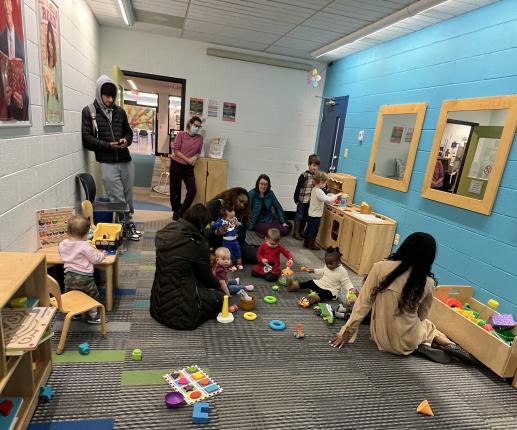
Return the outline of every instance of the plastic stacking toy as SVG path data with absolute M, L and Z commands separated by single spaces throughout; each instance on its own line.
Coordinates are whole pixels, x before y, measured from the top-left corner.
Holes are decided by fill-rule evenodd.
M 283 321 L 279 320 L 273 320 L 268 323 L 270 328 L 276 331 L 280 331 L 285 329 L 286 328 L 286 324 Z
M 39 397 L 42 401 L 47 402 L 49 402 L 54 394 L 54 392 L 50 385 L 46 385 L 48 386 L 41 387 L 40 390 Z
M 418 413 L 430 416 L 434 416 L 434 414 L 429 404 L 428 400 L 423 400 L 418 406 L 416 410 L 417 412 Z
M 263 298 L 263 299 L 265 303 L 269 304 L 273 304 L 277 302 L 277 301 L 276 297 L 268 295 Z
M 304 336 L 303 332 L 302 331 L 302 327 L 301 323 L 297 323 L 296 326 L 296 332 L 293 333 L 293 336 L 298 339 L 302 339 Z
M 277 285 L 273 285 L 272 287 L 272 291 L 277 292 L 279 291 L 279 286 Z
M 88 343 L 86 342 L 79 345 L 78 350 L 81 355 L 86 355 L 90 353 L 90 347 Z
M 234 321 L 234 315 L 229 312 L 228 307 L 228 302 L 229 298 L 226 294 L 223 299 L 223 306 L 222 311 L 218 314 L 217 319 L 218 322 L 223 323 L 230 323 Z
M 194 403 L 192 418 L 192 423 L 197 424 L 204 424 L 208 423 L 209 418 L 208 416 L 209 408 L 209 404 L 206 402 L 199 402 L 195 404 Z
M 494 310 L 498 309 L 499 303 L 497 300 L 493 299 L 490 299 L 487 301 L 487 305 Z
M 132 360 L 135 361 L 141 361 L 142 359 L 142 350 L 138 348 L 134 348 L 132 352 Z
M 176 408 L 182 405 L 183 404 L 185 400 L 183 394 L 182 394 L 178 392 L 170 392 L 165 395 L 165 403 L 168 408 Z
M 243 318 L 249 321 L 252 321 L 256 319 L 257 317 L 257 315 L 255 313 L 251 312 L 246 312 L 243 314 Z

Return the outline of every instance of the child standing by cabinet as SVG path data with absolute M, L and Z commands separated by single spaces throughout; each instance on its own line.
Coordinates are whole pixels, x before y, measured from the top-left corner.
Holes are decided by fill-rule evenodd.
M 91 243 L 86 240 L 90 227 L 90 222 L 86 219 L 78 215 L 74 215 L 69 219 L 67 228 L 68 238 L 59 243 L 59 253 L 64 263 L 64 282 L 66 291 L 75 290 L 79 290 L 83 292 L 94 299 L 98 299 L 99 293 L 94 280 L 94 264 L 99 264 L 104 260 L 105 256 L 103 252 L 96 249 Z M 92 324 L 100 324 L 101 320 L 96 308 L 89 310 L 86 322 Z
M 303 246 L 312 250 L 319 250 L 320 248 L 314 243 L 317 236 L 325 203 L 334 203 L 343 193 L 333 194 L 327 194 L 322 190 L 327 186 L 328 175 L 324 172 L 318 172 L 314 176 L 314 186 L 311 192 L 310 204 L 309 206 L 307 226 L 305 232 Z
M 311 154 L 308 159 L 308 169 L 299 176 L 294 195 L 294 200 L 297 205 L 297 207 L 293 232 L 293 237 L 298 240 L 303 240 L 303 232 L 308 219 L 308 213 L 311 194 L 314 184 L 314 174 L 318 171 L 320 163 L 320 157 L 316 154 Z

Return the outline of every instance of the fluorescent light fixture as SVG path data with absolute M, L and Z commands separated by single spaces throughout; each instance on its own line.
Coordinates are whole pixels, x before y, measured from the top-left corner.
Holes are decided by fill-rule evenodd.
M 403 9 L 385 17 L 367 26 L 348 35 L 312 52 L 311 55 L 317 58 L 331 54 L 343 48 L 391 27 L 396 25 L 417 15 L 422 14 L 452 0 L 420 0 Z
M 134 16 L 131 0 L 118 0 L 118 4 L 122 14 L 124 21 L 126 25 L 130 26 L 134 25 L 135 21 Z
M 133 90 L 137 90 L 137 87 L 133 80 L 129 79 L 127 81 Z
M 257 55 L 213 48 L 207 48 L 207 55 L 212 56 L 229 59 L 269 65 L 273 66 L 296 69 L 299 70 L 309 71 L 314 67 L 312 64 L 293 61 L 272 57 L 261 56 Z

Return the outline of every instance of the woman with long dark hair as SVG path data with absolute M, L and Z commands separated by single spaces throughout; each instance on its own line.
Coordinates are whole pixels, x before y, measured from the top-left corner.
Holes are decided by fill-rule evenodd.
M 248 192 L 250 203 L 250 219 L 248 228 L 255 231 L 260 237 L 264 237 L 270 228 L 275 228 L 279 230 L 282 236 L 287 236 L 293 227 L 286 220 L 283 209 L 275 194 L 271 188 L 271 180 L 267 174 L 260 174 L 256 182 L 255 188 Z
M 61 111 L 62 108 L 60 100 L 61 100 L 60 93 L 61 89 L 60 84 L 61 80 L 59 68 L 57 63 L 58 59 L 58 53 L 54 30 L 51 23 L 47 22 L 46 43 L 46 55 L 43 61 L 43 76 L 46 99 L 46 105 L 45 114 L 47 123 L 58 123 L 62 122 Z
M 371 336 L 379 350 L 399 355 L 409 355 L 417 349 L 437 361 L 447 361 L 451 359 L 442 350 L 470 363 L 474 362 L 470 355 L 440 332 L 427 317 L 432 304 L 435 284 L 431 269 L 436 253 L 436 243 L 433 237 L 426 233 L 418 232 L 409 235 L 396 252 L 386 260 L 374 264 L 361 290 L 353 309 L 351 317 L 331 342 L 331 346 L 340 348 L 349 342 L 355 342 L 361 321 L 371 312 L 371 322 L 370 326 Z M 431 346 L 421 351 L 420 345 Z
M 234 187 L 223 192 L 213 198 L 206 205 L 212 217 L 212 221 L 216 221 L 219 216 L 222 207 L 234 208 L 237 220 L 242 224 L 237 229 L 238 239 L 241 250 L 243 261 L 247 263 L 256 263 L 256 253 L 257 247 L 250 245 L 245 242 L 246 238 L 246 225 L 248 222 L 250 213 L 248 192 L 244 188 L 238 187 Z M 208 240 L 210 247 L 214 250 L 222 245 L 222 237 L 226 231 L 227 227 L 223 225 L 220 230 L 211 230 L 208 236 Z

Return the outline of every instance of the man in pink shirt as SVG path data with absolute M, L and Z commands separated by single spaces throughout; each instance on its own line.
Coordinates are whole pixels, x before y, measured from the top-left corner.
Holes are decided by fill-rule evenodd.
M 196 187 L 194 175 L 194 166 L 203 148 L 203 138 L 199 133 L 203 123 L 199 117 L 195 116 L 188 121 L 186 131 L 179 132 L 176 137 L 173 144 L 172 149 L 170 169 L 170 196 L 171 208 L 174 213 L 173 219 L 178 220 L 191 205 L 196 195 Z M 182 180 L 185 184 L 187 192 L 183 204 L 181 202 L 181 186 Z

